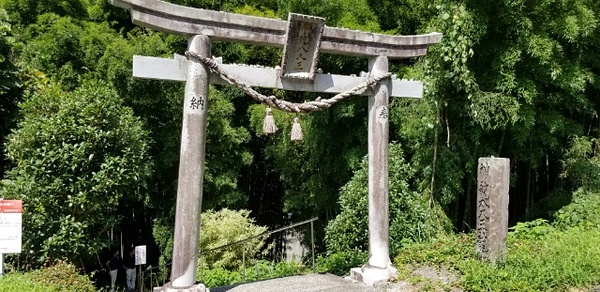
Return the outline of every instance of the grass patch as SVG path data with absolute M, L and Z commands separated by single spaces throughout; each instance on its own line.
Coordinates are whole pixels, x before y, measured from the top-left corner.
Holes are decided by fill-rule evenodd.
M 461 275 L 459 284 L 467 291 L 567 291 L 573 288 L 589 288 L 600 283 L 600 230 L 589 230 L 571 229 L 567 231 L 559 231 L 545 223 L 538 222 L 529 226 L 518 226 L 515 231 L 509 233 L 507 244 L 508 254 L 505 262 L 500 264 L 490 264 L 479 260 L 475 252 L 475 238 L 473 234 L 451 236 L 440 239 L 432 243 L 411 246 L 403 249 L 395 259 L 395 264 L 401 269 L 413 268 L 426 265 L 445 268 L 456 271 Z

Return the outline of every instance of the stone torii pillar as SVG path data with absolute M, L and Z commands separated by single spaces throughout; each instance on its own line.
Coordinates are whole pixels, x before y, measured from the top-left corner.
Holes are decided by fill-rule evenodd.
M 284 53 L 281 68 L 265 68 L 223 64 L 219 65 L 231 76 L 251 86 L 290 90 L 335 93 L 345 92 L 368 79 L 388 74 L 388 58 L 406 58 L 426 55 L 428 46 L 441 41 L 442 34 L 438 33 L 414 36 L 390 36 L 324 26 L 324 19 L 305 15 L 290 14 L 288 21 L 277 20 L 180 6 L 157 0 L 111 0 L 112 4 L 130 10 L 133 23 L 161 31 L 190 37 L 189 50 L 204 57 L 210 57 L 210 39 L 213 39 L 284 48 Z M 206 136 L 206 112 L 208 108 L 208 83 L 227 84 L 222 79 L 208 71 L 204 64 L 177 56 L 173 59 L 134 56 L 134 77 L 164 80 L 186 81 L 186 87 L 177 202 L 175 235 L 171 281 L 158 291 L 203 291 L 205 286 L 195 284 L 202 193 L 204 154 Z M 389 255 L 388 150 L 389 111 L 388 106 L 389 96 L 420 98 L 423 90 L 422 83 L 414 81 L 396 80 L 381 80 L 373 90 L 367 89 L 356 94 L 369 96 L 369 261 L 363 270 L 353 271 L 354 277 L 369 284 L 390 279 L 392 269 Z M 316 73 L 318 52 L 369 57 L 369 73 L 359 77 Z
M 389 123 L 388 116 L 389 94 L 387 85 L 381 83 L 375 90 L 374 94 L 369 97 L 368 122 L 368 172 L 369 176 L 368 187 L 368 207 L 369 219 L 368 223 L 369 237 L 369 255 L 368 266 L 380 269 L 384 269 L 382 277 L 388 280 L 387 269 L 391 264 L 389 254 L 389 197 L 388 188 L 389 182 L 388 159 Z M 386 74 L 388 70 L 388 59 L 384 56 L 369 58 L 369 71 L 374 75 Z M 372 277 L 362 277 L 364 282 L 371 282 Z M 354 274 L 358 272 L 355 269 Z
M 165 286 L 182 287 L 189 287 L 195 284 L 198 255 L 198 244 L 203 184 L 208 102 L 208 80 L 209 72 L 205 65 L 197 61 L 191 61 L 188 66 L 188 76 L 185 88 L 185 92 L 181 141 L 179 176 L 176 206 L 176 221 L 174 235 L 174 242 L 171 283 Z M 207 57 L 210 56 L 210 41 L 207 36 L 198 35 L 191 38 L 188 48 L 191 51 Z M 189 291 L 203 290 L 202 285 Z

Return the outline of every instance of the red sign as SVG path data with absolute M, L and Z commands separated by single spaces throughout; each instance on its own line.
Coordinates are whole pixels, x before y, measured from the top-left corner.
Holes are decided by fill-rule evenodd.
M 15 253 L 21 253 L 22 231 L 22 200 L 4 200 L 0 199 L 0 254 Z
M 22 213 L 22 201 L 20 200 L 0 200 L 0 213 Z

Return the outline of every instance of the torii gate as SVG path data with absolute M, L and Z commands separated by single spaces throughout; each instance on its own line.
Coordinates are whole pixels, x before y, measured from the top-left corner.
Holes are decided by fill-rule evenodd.
M 190 37 L 188 50 L 193 58 L 188 59 L 176 56 L 172 59 L 138 56 L 134 56 L 133 77 L 163 80 L 186 81 L 176 211 L 173 258 L 171 281 L 157 291 L 205 291 L 204 285 L 195 283 L 196 275 L 204 164 L 209 83 L 228 84 L 218 75 L 210 72 L 206 62 L 210 56 L 210 38 L 214 39 L 285 48 L 281 68 L 267 68 L 223 64 L 217 65 L 231 77 L 249 86 L 329 93 L 347 92 L 368 80 L 378 79 L 373 89 L 364 89 L 354 94 L 369 96 L 368 143 L 369 183 L 369 260 L 363 269 L 352 269 L 352 277 L 369 284 L 390 279 L 394 271 L 389 255 L 388 148 L 388 96 L 418 98 L 422 96 L 423 87 L 421 82 L 381 78 L 388 73 L 388 58 L 406 58 L 426 55 L 428 46 L 441 42 L 442 35 L 438 33 L 413 36 L 391 36 L 324 26 L 324 18 L 294 14 L 290 14 L 288 21 L 249 16 L 180 6 L 157 0 L 111 0 L 112 4 L 130 10 L 133 23 L 161 31 Z M 319 50 L 325 53 L 369 57 L 369 72 L 358 77 L 315 73 Z

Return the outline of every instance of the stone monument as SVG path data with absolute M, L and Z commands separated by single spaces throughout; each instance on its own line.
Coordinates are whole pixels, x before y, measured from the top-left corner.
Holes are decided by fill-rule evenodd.
M 397 80 L 388 73 L 388 58 L 406 58 L 426 55 L 428 46 L 441 42 L 442 35 L 438 33 L 413 36 L 393 36 L 329 27 L 323 24 L 325 19 L 291 13 L 287 21 L 249 16 L 180 6 L 157 0 L 111 0 L 114 5 L 130 10 L 133 23 L 165 32 L 187 36 L 190 40 L 187 53 L 188 59 L 176 55 L 174 59 L 134 56 L 133 77 L 186 82 L 177 200 L 172 273 L 170 282 L 157 291 L 204 291 L 203 285 L 195 282 L 198 250 L 198 239 L 202 196 L 203 170 L 206 135 L 206 113 L 209 107 L 208 83 L 232 84 L 240 87 L 251 97 L 274 108 L 293 113 L 304 113 L 327 108 L 350 94 L 369 96 L 368 143 L 369 169 L 369 259 L 364 269 L 357 272 L 357 278 L 369 283 L 389 280 L 392 269 L 389 254 L 388 181 L 388 100 L 390 96 L 421 98 L 423 89 L 422 83 L 415 81 Z M 277 68 L 223 64 L 216 58 L 211 58 L 210 46 L 212 39 L 284 48 L 282 66 Z M 369 72 L 354 76 L 317 73 L 318 53 L 325 53 L 369 57 Z M 297 104 L 262 96 L 253 90 L 251 86 L 289 90 L 338 93 L 335 97 Z
M 504 260 L 506 253 L 506 238 L 508 230 L 508 213 L 510 173 L 510 161 L 506 158 L 479 158 L 478 162 L 477 189 L 476 250 L 481 257 L 493 263 Z

